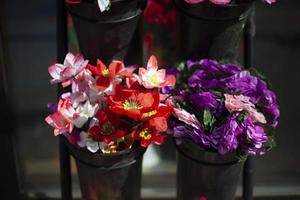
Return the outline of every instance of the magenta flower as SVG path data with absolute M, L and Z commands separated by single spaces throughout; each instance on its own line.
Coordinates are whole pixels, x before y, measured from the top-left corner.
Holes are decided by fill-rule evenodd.
M 266 122 L 266 120 L 263 114 L 259 112 L 255 109 L 255 105 L 250 102 L 250 97 L 248 97 L 241 95 L 234 95 L 224 94 L 225 98 L 225 106 L 229 112 L 242 111 L 246 111 L 250 116 L 255 121 L 265 124 Z
M 195 128 L 199 129 L 201 127 L 200 123 L 197 118 L 196 118 L 194 114 L 190 114 L 190 113 L 183 109 L 178 108 L 174 108 L 174 112 L 173 115 L 179 120 L 185 123 L 190 125 Z
M 65 95 L 66 96 L 65 99 L 61 99 L 58 104 L 58 112 L 59 112 L 67 119 L 72 122 L 72 123 L 75 127 L 80 128 L 89 120 L 89 118 L 93 117 L 97 111 L 99 107 L 99 104 L 91 105 L 89 101 L 87 101 L 84 103 L 79 104 L 78 107 L 74 108 L 71 102 L 71 100 L 69 96 Z
M 158 65 L 157 60 L 155 56 L 151 56 L 147 64 L 147 69 L 143 68 L 139 68 L 139 78 L 141 83 L 145 88 L 150 89 L 157 87 L 155 88 L 160 88 L 168 86 L 174 86 L 175 84 L 176 79 L 175 76 L 171 75 L 166 77 L 166 73 L 165 69 L 162 69 L 158 70 Z
M 50 126 L 54 127 L 54 134 L 55 136 L 66 133 L 71 133 L 73 129 L 73 125 L 72 125 L 71 121 L 66 118 L 61 114 L 58 112 L 54 112 L 56 113 L 51 114 L 45 118 L 45 120 Z
M 65 87 L 70 85 L 71 83 L 71 79 L 79 73 L 85 68 L 88 63 L 88 60 L 84 60 L 83 56 L 79 53 L 74 56 L 72 53 L 68 53 L 65 58 L 64 63 L 62 64 L 57 63 L 49 67 L 48 70 L 49 73 L 53 79 L 50 82 L 53 84 L 62 82 L 62 86 Z

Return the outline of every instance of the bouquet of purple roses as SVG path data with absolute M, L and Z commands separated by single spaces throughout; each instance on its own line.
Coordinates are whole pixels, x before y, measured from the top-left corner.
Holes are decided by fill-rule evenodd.
M 234 153 L 241 158 L 249 154 L 255 155 L 264 153 L 275 145 L 274 138 L 274 129 L 278 123 L 279 113 L 279 109 L 276 96 L 270 89 L 268 84 L 260 74 L 254 69 L 247 71 L 233 64 L 223 64 L 213 60 L 204 59 L 196 62 L 188 61 L 168 70 L 168 73 L 177 76 L 176 86 L 171 88 L 167 87 L 163 89 L 165 93 L 171 94 L 167 100 L 168 104 L 173 104 L 175 107 L 170 123 L 170 128 L 169 132 L 173 134 L 179 146 L 182 138 L 188 138 L 201 147 L 207 150 L 211 150 L 221 154 Z

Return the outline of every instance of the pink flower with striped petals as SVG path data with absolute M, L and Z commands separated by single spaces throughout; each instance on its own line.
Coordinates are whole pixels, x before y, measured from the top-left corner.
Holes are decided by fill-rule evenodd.
M 49 73 L 53 79 L 51 80 L 51 84 L 58 83 L 62 82 L 62 86 L 65 87 L 70 85 L 71 83 L 72 78 L 82 71 L 86 66 L 88 64 L 88 60 L 84 60 L 83 56 L 79 53 L 74 56 L 72 53 L 68 53 L 65 58 L 64 63 L 62 64 L 57 63 L 49 67 L 48 70 Z

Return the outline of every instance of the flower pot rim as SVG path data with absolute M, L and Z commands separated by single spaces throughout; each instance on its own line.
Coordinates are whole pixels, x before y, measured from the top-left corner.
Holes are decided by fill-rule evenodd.
M 113 0 L 112 3 L 111 7 L 108 11 L 100 12 L 100 11 L 97 4 L 89 2 L 85 2 L 78 4 L 65 4 L 65 6 L 68 12 L 74 17 L 74 16 L 81 19 L 82 20 L 93 22 L 106 23 L 116 23 L 126 21 L 138 16 L 142 13 L 144 9 L 146 4 L 146 0 Z
M 248 2 L 236 3 L 232 3 L 224 5 L 219 5 L 208 2 L 203 2 L 195 4 L 190 4 L 186 2 L 183 0 L 174 0 L 173 2 L 175 7 L 182 13 L 190 17 L 198 20 L 217 21 L 241 21 L 247 18 L 254 4 L 254 1 Z M 235 12 L 235 15 L 233 16 L 219 17 L 221 16 L 210 16 L 211 12 L 209 12 L 205 11 L 205 14 L 200 16 L 198 11 L 196 11 L 197 9 L 201 8 L 202 10 L 213 9 L 236 9 Z M 241 12 L 237 10 L 238 8 L 242 8 L 246 11 L 239 13 Z M 231 12 L 227 11 L 229 13 L 233 14 L 234 12 L 230 11 Z M 188 9 L 191 9 L 191 11 L 187 12 Z M 249 8 L 248 10 L 246 9 Z
M 85 17 L 79 15 L 75 12 L 71 11 L 71 9 L 67 8 L 67 9 L 72 16 L 73 17 L 75 17 L 81 20 L 95 23 L 103 24 L 107 24 L 120 23 L 125 22 L 140 16 L 141 15 L 143 11 L 139 9 L 140 10 L 137 10 L 135 14 L 124 18 L 114 19 L 107 20 L 103 19 L 104 20 L 97 19 L 93 19 Z
M 130 164 L 129 165 L 133 163 L 142 156 L 146 150 L 146 148 L 139 146 L 141 145 L 137 142 L 134 143 L 131 148 L 126 150 L 114 153 L 109 154 L 105 154 L 97 152 L 93 153 L 89 151 L 85 148 L 81 148 L 75 145 L 68 142 L 65 136 L 60 136 L 65 146 L 66 145 L 67 146 L 70 153 L 74 158 L 81 162 L 85 164 L 93 167 L 106 169 L 115 168 L 114 166 L 119 163 L 124 163 L 123 159 L 122 158 L 128 157 L 129 158 L 126 163 Z

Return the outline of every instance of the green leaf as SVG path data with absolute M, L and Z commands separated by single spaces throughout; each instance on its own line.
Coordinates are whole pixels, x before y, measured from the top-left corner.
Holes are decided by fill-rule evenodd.
M 186 63 L 182 62 L 178 64 L 177 69 L 180 69 L 178 70 L 183 71 L 185 68 L 185 64 Z
M 205 129 L 210 130 L 215 122 L 216 122 L 216 120 L 209 110 L 205 109 L 203 113 L 203 122 Z
M 246 119 L 247 115 L 245 112 L 241 112 L 238 116 L 238 118 L 237 118 L 239 122 L 242 122 Z
M 238 152 L 236 155 L 236 157 L 237 157 L 239 161 L 246 161 L 246 160 L 248 156 L 247 154 L 242 152 Z

